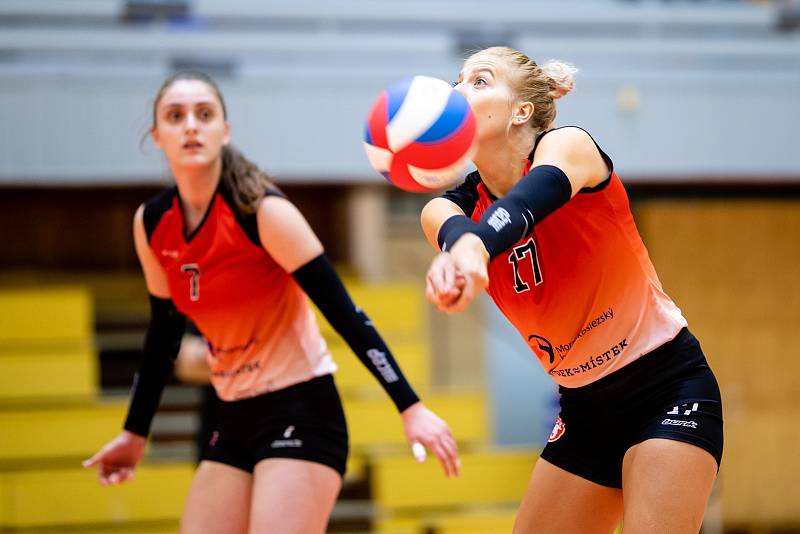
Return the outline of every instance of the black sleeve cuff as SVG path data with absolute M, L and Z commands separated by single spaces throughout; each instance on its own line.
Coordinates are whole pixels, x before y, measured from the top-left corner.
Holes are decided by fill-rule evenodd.
M 441 226 L 438 235 L 437 240 L 441 251 L 448 251 L 452 246 L 464 233 L 475 232 L 477 228 L 477 223 L 473 221 L 468 217 L 459 215 L 455 215 L 447 219 Z

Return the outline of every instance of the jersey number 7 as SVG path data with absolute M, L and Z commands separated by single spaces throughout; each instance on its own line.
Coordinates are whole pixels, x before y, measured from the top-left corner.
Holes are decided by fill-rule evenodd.
M 199 284 L 200 272 L 199 265 L 195 263 L 181 265 L 181 271 L 185 273 L 191 273 L 190 286 L 190 300 L 194 302 L 199 301 Z

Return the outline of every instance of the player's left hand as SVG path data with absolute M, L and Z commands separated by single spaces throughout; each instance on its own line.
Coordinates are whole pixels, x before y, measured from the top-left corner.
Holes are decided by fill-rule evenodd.
M 440 418 L 433 412 L 424 406 L 422 402 L 417 402 L 401 413 L 405 434 L 414 454 L 419 462 L 425 461 L 425 449 L 432 450 L 439 460 L 446 476 L 458 476 L 460 472 L 460 461 L 456 442 L 446 422 Z
M 428 300 L 435 304 L 440 311 L 451 313 L 464 311 L 469 305 L 488 285 L 488 267 L 489 256 L 482 241 L 476 234 L 466 233 L 458 239 L 449 252 L 439 254 L 434 260 L 428 272 L 427 281 L 427 290 Z M 431 295 L 439 295 L 446 294 L 448 298 L 441 298 L 435 301 L 431 299 Z M 454 292 L 451 288 L 458 288 Z

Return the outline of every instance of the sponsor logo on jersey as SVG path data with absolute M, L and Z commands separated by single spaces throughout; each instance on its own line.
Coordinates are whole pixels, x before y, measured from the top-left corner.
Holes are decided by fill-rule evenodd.
M 174 259 L 178 258 L 179 254 L 180 253 L 176 250 L 172 249 L 162 249 L 161 252 L 162 256 L 169 257 Z
M 258 340 L 254 338 L 252 338 L 245 343 L 237 346 L 223 347 L 213 345 L 209 340 L 207 343 L 212 356 L 217 357 L 224 357 L 234 353 L 240 353 L 247 350 L 256 344 Z
M 610 307 L 606 310 L 605 310 L 599 315 L 587 323 L 573 340 L 567 343 L 554 345 L 559 354 L 563 354 L 562 359 L 572 347 L 576 341 L 596 328 L 608 321 L 614 319 L 614 311 L 612 307 Z
M 628 340 L 626 338 L 621 341 L 601 354 L 593 356 L 584 362 L 576 366 L 568 368 L 556 370 L 552 369 L 548 372 L 553 375 L 564 376 L 574 376 L 581 373 L 586 372 L 603 365 L 607 362 L 619 356 L 628 345 Z
M 540 359 L 547 357 L 550 364 L 554 364 L 555 355 L 552 343 L 544 337 L 533 334 L 528 336 L 528 343 L 535 355 Z M 537 340 L 535 344 L 532 343 L 533 340 Z
M 548 439 L 548 443 L 555 442 L 563 436 L 565 432 L 565 425 L 559 415 Z
M 212 376 L 220 378 L 227 378 L 237 376 L 246 373 L 255 372 L 261 368 L 261 364 L 258 360 L 254 362 L 248 362 L 241 366 L 237 368 L 228 370 L 216 370 L 212 372 Z

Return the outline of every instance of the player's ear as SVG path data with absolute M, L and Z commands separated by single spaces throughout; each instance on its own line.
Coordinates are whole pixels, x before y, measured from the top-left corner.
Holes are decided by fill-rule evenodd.
M 231 126 L 229 122 L 225 121 L 224 125 L 225 131 L 223 138 L 223 146 L 227 146 L 230 143 Z
M 512 119 L 513 124 L 518 125 L 524 124 L 529 121 L 532 117 L 534 109 L 533 103 L 529 102 L 522 102 L 517 105 Z
M 155 126 L 151 127 L 150 132 L 149 132 L 155 146 L 159 148 L 160 149 L 162 148 L 160 144 L 158 133 L 158 132 Z

